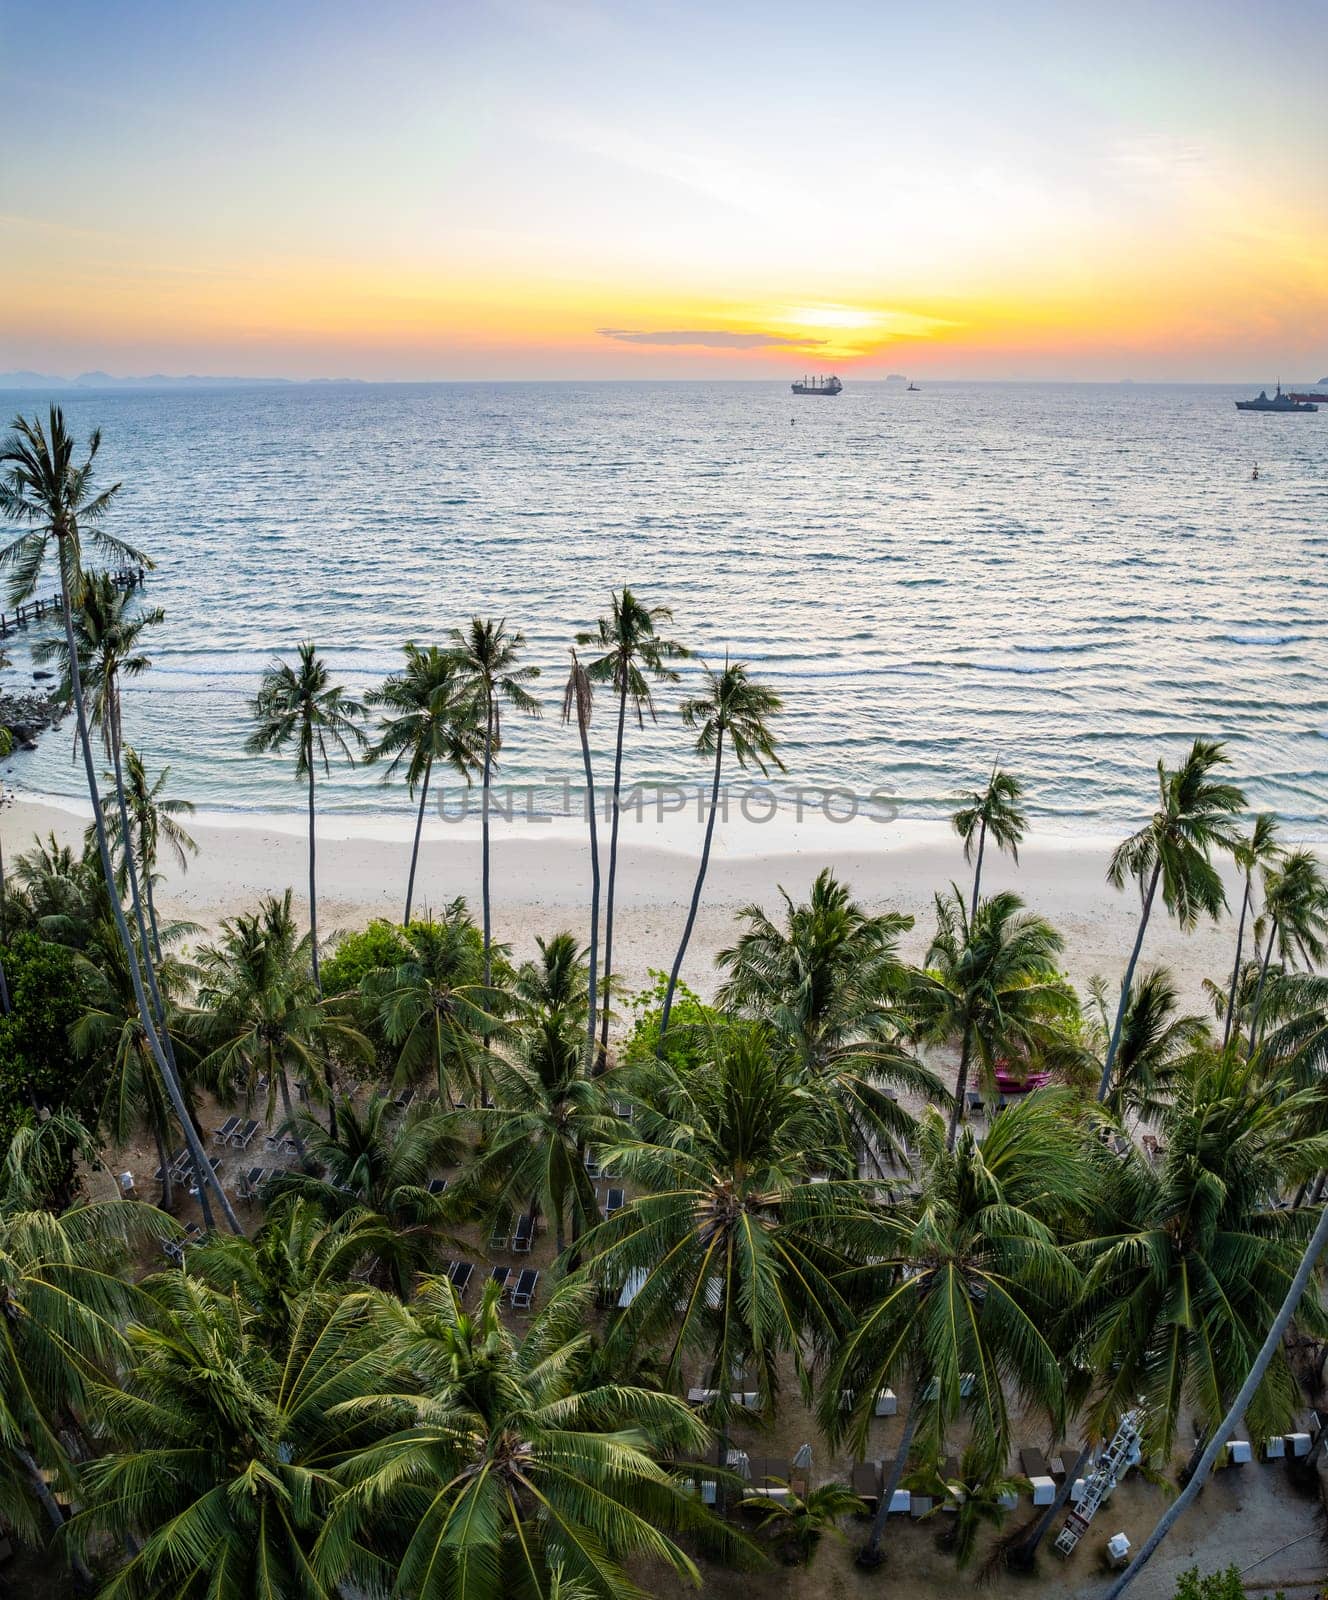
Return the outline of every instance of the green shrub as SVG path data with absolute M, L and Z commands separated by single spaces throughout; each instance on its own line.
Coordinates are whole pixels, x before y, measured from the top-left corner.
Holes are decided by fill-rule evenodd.
M 50 943 L 31 933 L 19 933 L 2 950 L 11 1003 L 10 1015 L 0 1017 L 0 1143 L 7 1142 L 19 1120 L 31 1110 L 34 1099 L 38 1105 L 81 1115 L 85 1112 L 84 1069 L 74 1058 L 68 1030 L 84 1009 L 83 986 L 77 958 L 67 946 Z
M 376 919 L 361 931 L 346 934 L 320 964 L 320 974 L 324 995 L 331 996 L 346 994 L 358 989 L 363 978 L 375 969 L 395 967 L 407 959 L 409 951 L 401 935 L 399 926 L 385 919 Z
M 1174 1595 L 1174 1600 L 1253 1600 L 1253 1592 L 1245 1589 L 1239 1569 L 1233 1564 L 1223 1571 L 1200 1575 L 1197 1566 L 1180 1575 Z M 1286 1600 L 1285 1594 L 1280 1590 L 1273 1596 L 1265 1595 L 1264 1600 Z
M 702 1000 L 681 980 L 676 987 L 671 1013 L 665 1059 L 678 1070 L 686 1070 L 709 1058 L 713 1033 L 729 1025 L 724 1014 Z M 653 985 L 630 998 L 629 1005 L 635 1017 L 632 1031 L 624 1043 L 620 1056 L 620 1064 L 625 1067 L 641 1065 L 656 1059 L 663 1002 L 669 980 L 666 973 L 650 968 Z

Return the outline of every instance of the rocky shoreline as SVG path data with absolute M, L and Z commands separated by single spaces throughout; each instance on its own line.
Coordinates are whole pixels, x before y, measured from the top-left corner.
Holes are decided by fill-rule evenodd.
M 63 714 L 62 708 L 53 696 L 39 688 L 24 692 L 0 692 L 0 725 L 10 730 L 15 750 L 34 749 L 40 734 L 58 724 Z

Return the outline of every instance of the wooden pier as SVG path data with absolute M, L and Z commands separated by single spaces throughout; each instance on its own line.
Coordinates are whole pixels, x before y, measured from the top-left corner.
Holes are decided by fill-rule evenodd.
M 0 640 L 25 627 L 30 621 L 40 619 L 48 615 L 59 616 L 62 610 L 62 597 L 59 592 L 45 599 L 37 598 L 19 605 L 14 614 L 10 615 L 0 612 Z M 145 580 L 145 569 L 141 566 L 122 568 L 109 574 L 116 586 L 122 589 L 129 590 L 141 587 Z

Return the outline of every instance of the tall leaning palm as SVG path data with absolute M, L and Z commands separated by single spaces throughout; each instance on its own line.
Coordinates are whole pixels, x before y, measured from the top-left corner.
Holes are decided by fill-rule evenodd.
M 612 947 L 624 734 L 629 703 L 641 728 L 646 713 L 656 720 L 652 683 L 677 683 L 680 674 L 668 664 L 689 654 L 684 647 L 659 635 L 658 625 L 673 621 L 671 608 L 644 606 L 626 586 L 612 594 L 610 615 L 598 619 L 595 630 L 578 634 L 576 643 L 598 647 L 602 652 L 586 669 L 592 681 L 612 685 L 618 699 L 618 709 L 612 794 L 612 809 L 605 912 L 605 955 L 603 985 L 607 1001 L 612 972 Z M 601 1067 L 606 1057 L 610 1010 L 607 1002 L 602 1010 L 600 1055 Z
M 1243 874 L 1243 890 L 1231 984 L 1226 1004 L 1222 1044 L 1224 1048 L 1231 1039 L 1238 996 L 1245 929 L 1253 898 L 1253 874 L 1257 866 L 1267 868 L 1275 862 L 1280 852 L 1277 822 L 1273 813 L 1262 813 L 1256 817 L 1249 834 L 1238 840 L 1234 850 L 1234 857 Z
M 593 771 L 589 743 L 589 730 L 593 709 L 593 688 L 589 675 L 573 648 L 571 652 L 572 667 L 564 693 L 562 713 L 564 723 L 570 722 L 574 716 L 577 723 L 586 787 L 592 881 L 588 981 L 588 1001 L 586 1070 L 590 1071 L 594 1053 L 597 1002 L 600 893 L 601 883 Z
M 994 765 L 986 786 L 963 797 L 963 803 L 951 816 L 952 825 L 963 842 L 965 862 L 974 861 L 974 874 L 970 905 L 970 918 L 976 915 L 986 842 L 989 835 L 999 849 L 1009 851 L 1017 865 L 1018 847 L 1026 832 L 1027 818 L 1021 804 L 1023 789 L 1020 780 Z
M 1215 779 L 1212 773 L 1229 762 L 1223 743 L 1196 739 L 1185 761 L 1172 772 L 1158 761 L 1159 806 L 1148 823 L 1116 847 L 1107 871 L 1108 882 L 1119 889 L 1131 878 L 1139 884 L 1142 902 L 1138 928 L 1123 980 L 1098 1092 L 1098 1101 L 1105 1100 L 1109 1092 L 1125 1014 L 1157 889 L 1161 885 L 1164 904 L 1185 932 L 1193 928 L 1202 913 L 1216 919 L 1227 905 L 1221 878 L 1210 858 L 1213 849 L 1234 851 L 1238 843 L 1233 818 L 1246 807 L 1244 794 L 1236 785 Z
M 120 485 L 96 491 L 95 470 L 101 430 L 92 433 L 86 458 L 77 464 L 74 443 L 59 407 L 51 406 L 47 425 L 19 417 L 0 450 L 0 514 L 25 528 L 0 554 L 0 567 L 10 572 L 10 600 L 20 602 L 34 594 L 49 554 L 53 549 L 59 574 L 62 616 L 70 669 L 70 686 L 99 856 L 116 927 L 132 975 L 135 997 L 153 1058 L 183 1132 L 196 1174 L 212 1187 L 229 1225 L 238 1233 L 240 1225 L 194 1131 L 173 1067 L 158 1033 L 116 882 L 95 768 L 74 625 L 75 610 L 82 602 L 86 582 L 81 559 L 84 535 L 100 553 L 112 559 L 150 565 L 145 556 L 100 526 Z
M 162 959 L 160 931 L 155 902 L 154 885 L 156 869 L 163 847 L 169 852 L 180 870 L 186 870 L 189 856 L 197 854 L 198 845 L 179 820 L 194 813 L 194 802 L 166 794 L 172 768 L 166 766 L 153 778 L 137 750 L 125 744 L 123 754 L 125 795 L 130 819 L 131 847 L 136 851 L 140 878 L 147 910 L 154 958 L 159 966 Z
M 330 751 L 337 751 L 353 762 L 355 749 L 365 742 L 359 722 L 364 707 L 331 681 L 327 666 L 312 642 L 300 643 L 295 666 L 276 660 L 265 672 L 249 709 L 256 725 L 245 746 L 252 753 L 283 751 L 296 745 L 295 777 L 307 780 L 309 844 L 308 864 L 312 970 L 315 986 L 320 988 L 316 897 L 315 782 L 317 767 L 321 764 L 325 775 L 330 775 Z
M 525 636 L 518 630 L 509 630 L 506 621 L 473 617 L 467 630 L 452 629 L 452 643 L 479 699 L 484 735 L 482 802 L 482 912 L 485 986 L 490 983 L 492 972 L 490 866 L 490 797 L 493 767 L 502 743 L 501 712 L 504 704 L 535 718 L 542 714 L 539 701 L 526 686 L 540 676 L 538 666 L 520 664 L 520 656 L 526 645 Z
M 378 736 L 365 755 L 368 762 L 390 757 L 383 781 L 388 781 L 404 761 L 408 792 L 413 796 L 417 787 L 420 793 L 402 923 L 410 922 L 423 820 L 434 764 L 443 763 L 469 782 L 483 762 L 483 736 L 473 689 L 463 676 L 456 655 L 434 646 L 423 648 L 410 641 L 405 646 L 405 669 L 391 675 L 365 698 L 367 706 L 381 710 Z
M 1302 847 L 1286 853 L 1278 866 L 1265 870 L 1265 902 L 1263 915 L 1255 925 L 1256 943 L 1266 927 L 1268 938 L 1260 965 L 1259 978 L 1252 1007 L 1248 1048 L 1251 1055 L 1258 1044 L 1260 1015 L 1268 973 L 1275 949 L 1284 967 L 1290 967 L 1298 960 L 1311 967 L 1321 962 L 1328 947 L 1328 883 L 1322 862 L 1312 850 Z
M 713 772 L 709 812 L 700 863 L 683 934 L 669 977 L 660 1019 L 659 1040 L 662 1049 L 678 979 L 697 914 L 712 844 L 726 742 L 741 768 L 755 767 L 766 776 L 772 766 L 784 771 L 784 764 L 775 752 L 775 740 L 768 723 L 783 708 L 780 696 L 749 678 L 745 663 L 726 661 L 722 671 L 705 668 L 706 692 L 685 701 L 680 710 L 685 726 L 698 731 L 694 749 L 702 756 L 713 755 Z

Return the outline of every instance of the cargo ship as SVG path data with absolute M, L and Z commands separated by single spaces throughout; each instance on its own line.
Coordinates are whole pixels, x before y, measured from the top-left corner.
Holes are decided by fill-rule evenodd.
M 805 376 L 800 382 L 795 381 L 792 385 L 792 392 L 796 395 L 831 396 L 838 395 L 844 387 L 837 376 L 833 375 L 827 378 L 818 377 L 813 380 Z

